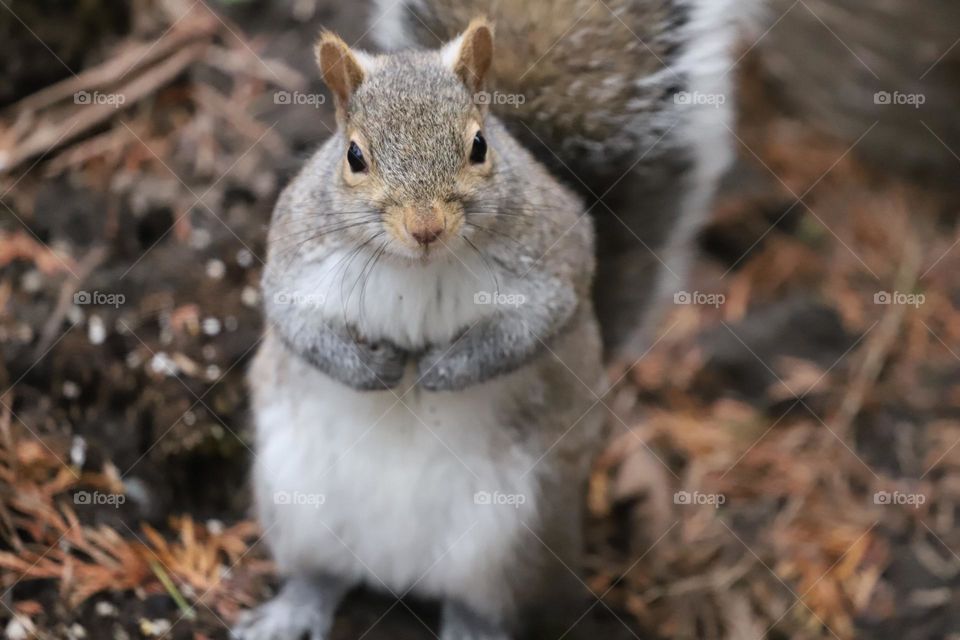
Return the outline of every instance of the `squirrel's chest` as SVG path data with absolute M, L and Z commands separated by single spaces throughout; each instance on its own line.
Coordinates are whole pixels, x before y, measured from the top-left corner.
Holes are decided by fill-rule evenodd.
M 497 290 L 503 276 L 495 273 L 476 256 L 452 256 L 448 259 L 422 264 L 399 264 L 376 260 L 376 256 L 353 255 L 346 250 L 334 252 L 314 263 L 291 283 L 291 295 L 313 300 L 322 314 L 331 319 L 351 324 L 364 335 L 375 339 L 386 338 L 405 348 L 417 348 L 450 340 L 491 312 L 492 306 L 486 303 Z

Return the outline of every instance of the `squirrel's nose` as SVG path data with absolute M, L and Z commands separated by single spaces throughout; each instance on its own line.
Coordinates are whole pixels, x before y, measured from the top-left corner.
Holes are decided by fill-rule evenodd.
M 426 246 L 434 242 L 440 237 L 444 230 L 442 226 L 426 226 L 410 230 L 411 235 L 421 246 Z
M 440 239 L 447 229 L 448 217 L 447 212 L 438 204 L 414 204 L 406 207 L 402 210 L 402 227 L 407 235 L 408 242 L 410 238 L 423 248 L 427 247 Z

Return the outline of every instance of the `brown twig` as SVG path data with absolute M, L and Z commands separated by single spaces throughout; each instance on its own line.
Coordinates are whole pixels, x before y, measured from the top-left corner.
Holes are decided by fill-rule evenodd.
M 63 320 L 73 303 L 73 297 L 84 280 L 106 259 L 108 252 L 105 246 L 99 245 L 90 250 L 79 263 L 75 271 L 76 278 L 66 278 L 62 284 L 56 306 L 43 327 L 40 338 L 34 350 L 34 357 L 39 358 L 50 346 L 56 338 L 58 330 Z
M 866 351 L 862 363 L 848 386 L 847 391 L 832 421 L 836 435 L 845 439 L 852 424 L 877 380 L 899 335 L 909 308 L 904 304 L 890 304 L 865 347 Z M 906 243 L 903 257 L 895 281 L 895 291 L 911 291 L 915 287 L 919 274 L 922 256 L 919 243 L 915 237 L 911 237 Z
M 123 96 L 123 103 L 71 105 L 55 114 L 43 117 L 37 122 L 31 122 L 30 131 L 26 138 L 18 141 L 12 149 L 0 150 L 0 171 L 9 171 L 30 158 L 61 146 L 75 139 L 151 94 L 158 88 L 172 81 L 191 64 L 203 56 L 205 43 L 194 43 L 147 70 L 132 81 L 116 89 L 113 93 Z M 28 120 L 33 120 L 29 114 L 24 117 Z

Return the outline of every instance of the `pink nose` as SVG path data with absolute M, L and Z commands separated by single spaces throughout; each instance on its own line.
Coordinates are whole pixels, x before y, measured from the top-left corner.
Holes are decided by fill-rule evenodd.
M 419 228 L 410 232 L 412 237 L 422 246 L 426 246 L 437 240 L 441 235 L 444 227 L 436 226 L 432 227 Z

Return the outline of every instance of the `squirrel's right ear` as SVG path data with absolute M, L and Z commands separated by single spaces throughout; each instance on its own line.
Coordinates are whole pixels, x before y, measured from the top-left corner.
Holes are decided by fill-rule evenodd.
M 484 18 L 475 18 L 459 37 L 444 46 L 442 53 L 444 61 L 464 83 L 470 91 L 477 92 L 482 90 L 487 73 L 492 63 L 493 47 L 493 26 Z
M 338 115 L 342 115 L 350 98 L 363 81 L 364 77 L 364 71 L 358 59 L 343 40 L 333 32 L 323 31 L 316 46 L 316 58 L 324 81 L 335 97 Z

